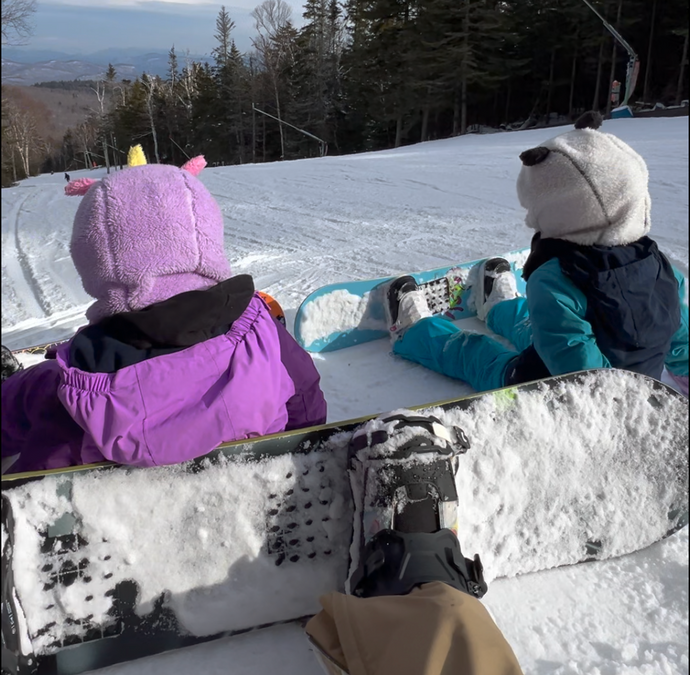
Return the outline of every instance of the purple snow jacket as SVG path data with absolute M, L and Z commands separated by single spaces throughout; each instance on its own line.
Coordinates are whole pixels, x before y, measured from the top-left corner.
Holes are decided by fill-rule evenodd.
M 223 442 L 247 438 L 323 423 L 326 419 L 326 404 L 319 385 L 319 375 L 309 355 L 301 349 L 283 326 L 272 317 L 265 302 L 254 292 L 252 278 L 241 274 L 206 290 L 187 292 L 138 311 L 116 314 L 86 328 L 58 348 L 54 358 L 10 376 L 2 385 L 2 456 L 21 455 L 10 470 L 16 472 L 54 468 L 106 460 L 143 467 L 177 463 L 204 455 Z

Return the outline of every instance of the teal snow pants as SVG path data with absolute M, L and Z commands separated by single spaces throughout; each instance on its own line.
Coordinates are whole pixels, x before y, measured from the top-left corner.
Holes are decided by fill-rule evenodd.
M 506 338 L 515 348 L 506 347 L 489 336 L 461 331 L 454 323 L 442 316 L 436 316 L 423 319 L 411 326 L 393 346 L 394 353 L 446 376 L 466 382 L 478 392 L 504 387 L 507 368 L 520 352 L 531 345 L 532 333 L 526 298 L 520 297 L 498 303 L 490 311 L 487 317 L 487 327 L 499 336 Z

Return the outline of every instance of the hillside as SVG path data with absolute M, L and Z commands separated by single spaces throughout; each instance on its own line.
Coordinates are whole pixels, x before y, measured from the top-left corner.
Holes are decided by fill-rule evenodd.
M 59 142 L 68 128 L 73 128 L 86 118 L 91 113 L 97 109 L 98 103 L 95 92 L 88 88 L 72 89 L 54 88 L 30 86 L 15 86 L 14 88 L 31 99 L 40 103 L 48 111 L 49 117 L 46 123 L 52 130 L 51 136 Z
M 526 247 L 531 237 L 514 190 L 522 153 L 562 130 L 542 130 L 472 135 L 384 151 L 345 156 L 205 169 L 199 176 L 218 202 L 224 217 L 226 254 L 234 274 L 252 274 L 256 287 L 273 295 L 284 307 L 290 329 L 299 303 L 309 292 L 325 284 L 433 268 Z M 640 675 L 688 673 L 688 527 L 667 540 L 621 559 L 532 574 L 492 582 L 485 601 L 515 652 L 526 675 Z M 81 201 L 64 195 L 64 179 L 58 174 L 33 177 L 2 191 L 2 343 L 12 348 L 65 338 L 84 322 L 84 311 L 90 302 L 68 254 L 73 217 Z M 386 339 L 335 352 L 314 355 L 332 421 L 454 397 L 470 391 L 466 385 L 392 356 Z M 688 119 L 607 120 L 603 129 L 617 135 L 642 154 L 649 166 L 652 203 L 652 235 L 677 268 L 688 274 Z M 317 675 L 321 672 L 298 625 L 256 632 L 112 669 L 106 675 L 268 675 Z M 73 173 L 99 179 L 104 169 Z

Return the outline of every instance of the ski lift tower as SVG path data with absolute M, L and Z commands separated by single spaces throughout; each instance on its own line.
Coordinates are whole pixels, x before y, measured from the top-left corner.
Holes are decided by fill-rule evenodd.
M 621 106 L 626 106 L 635 87 L 639 72 L 640 64 L 638 56 L 630 45 L 616 30 L 599 12 L 588 0 L 583 0 L 588 7 L 597 15 L 602 22 L 604 26 L 612 35 L 625 49 L 630 57 L 627 66 L 625 91 Z

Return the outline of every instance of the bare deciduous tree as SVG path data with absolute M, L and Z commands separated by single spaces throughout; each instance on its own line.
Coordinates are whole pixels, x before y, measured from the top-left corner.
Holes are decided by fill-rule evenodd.
M 55 128 L 51 122 L 49 108 L 20 88 L 9 85 L 2 85 L 2 158 L 3 186 L 8 186 L 7 178 L 11 177 L 12 181 L 36 174 L 46 162 L 46 156 L 54 146 L 57 136 Z
M 32 33 L 31 16 L 36 10 L 36 0 L 1 0 L 1 26 L 2 44 L 13 45 L 20 44 Z
M 276 104 L 277 118 L 282 120 L 279 90 L 280 73 L 283 67 L 293 58 L 291 41 L 280 38 L 287 36 L 287 30 L 291 25 L 291 7 L 283 0 L 264 0 L 264 2 L 253 10 L 252 14 L 258 34 L 252 41 L 254 47 L 260 56 L 272 82 Z M 281 144 L 281 159 L 285 154 L 285 149 L 283 125 L 279 123 L 279 129 Z
M 97 115 L 101 138 L 102 147 L 107 174 L 110 174 L 110 165 L 107 141 L 107 122 L 106 99 L 106 91 L 107 89 L 106 82 L 99 79 L 96 83 L 96 88 L 90 88 L 95 92 L 99 105 L 98 111 L 93 111 Z
M 90 168 L 93 164 L 92 149 L 96 145 L 98 130 L 98 122 L 96 116 L 91 116 L 79 124 L 74 128 L 74 134 L 78 144 L 80 146 L 79 151 L 83 153 L 84 157 L 84 162 L 85 168 Z
M 194 97 L 198 91 L 197 79 L 200 66 L 193 61 L 188 50 L 185 51 L 185 64 L 179 79 L 179 89 L 182 94 L 178 94 L 178 98 L 184 107 L 187 113 L 191 115 L 192 109 L 192 102 Z
M 20 109 L 12 103 L 8 103 L 6 110 L 7 132 L 8 130 L 7 140 L 12 153 L 16 152 L 21 162 L 23 172 L 25 176 L 31 176 L 31 159 L 33 153 L 40 141 L 37 134 L 35 118 L 28 112 Z
M 142 76 L 141 81 L 146 92 L 146 105 L 154 146 L 154 155 L 157 163 L 160 163 L 159 149 L 158 144 L 158 138 L 155 123 L 154 97 L 160 85 L 160 79 L 156 76 L 152 77 L 144 73 Z

